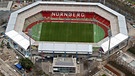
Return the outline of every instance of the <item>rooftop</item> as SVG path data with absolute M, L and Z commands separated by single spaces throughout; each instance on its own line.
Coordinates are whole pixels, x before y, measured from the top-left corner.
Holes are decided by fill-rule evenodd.
M 54 58 L 53 63 L 53 67 L 75 67 L 76 65 L 76 59 L 74 58 Z
M 10 15 L 10 17 L 7 27 L 6 31 L 6 35 L 12 39 L 13 39 L 13 42 L 14 41 L 16 41 L 16 43 L 22 47 L 23 47 L 23 49 L 27 50 L 27 48 L 28 48 L 30 44 L 29 41 L 29 37 L 24 37 L 25 35 L 24 33 L 22 37 L 22 29 L 24 25 L 25 19 L 43 10 L 46 11 L 50 10 L 55 11 L 55 10 L 58 11 L 74 11 L 95 12 L 98 14 L 99 14 L 107 19 L 111 21 L 111 26 L 112 36 L 111 40 L 110 49 L 112 49 L 120 43 L 127 39 L 128 38 L 127 34 L 128 35 L 126 24 L 125 17 L 119 13 L 107 7 L 106 6 L 99 3 L 93 3 L 77 2 L 48 2 L 42 1 L 38 1 L 36 2 L 31 4 L 25 7 L 14 12 Z M 109 40 L 106 41 L 101 44 L 101 46 L 105 52 L 109 50 L 108 49 L 109 43 L 108 45 Z M 13 34 L 9 34 L 9 33 L 14 31 L 17 32 L 18 36 L 17 34 L 18 37 L 15 38 L 11 35 Z M 27 42 L 17 42 L 19 41 L 14 40 L 15 39 L 17 38 L 19 40 L 20 37 L 20 40 L 24 40 Z M 38 43 L 42 45 L 46 45 L 41 42 Z M 81 6 L 87 6 L 85 7 L 78 7 L 78 5 Z M 95 7 L 88 7 L 90 6 L 97 6 Z M 60 7 L 64 5 L 65 5 L 65 7 Z M 74 5 L 74 7 L 71 7 L 71 5 Z M 55 6 L 51 6 L 54 4 L 55 4 Z M 113 19 L 115 18 L 116 20 Z M 101 8 L 98 8 L 99 7 Z M 96 9 L 98 10 L 95 10 Z M 40 51 L 40 48 L 39 49 Z
M 135 68 L 135 60 L 134 60 L 129 63 L 129 64 Z
M 60 53 L 60 52 L 64 53 L 62 52 L 72 53 L 76 53 L 76 52 L 80 53 L 84 54 L 82 53 L 89 54 L 87 53 L 92 54 L 92 45 L 88 43 L 78 43 L 64 42 L 41 42 L 40 44 L 39 42 L 39 47 L 38 48 L 40 53 L 42 51 L 52 53 L 54 52 L 52 51 Z

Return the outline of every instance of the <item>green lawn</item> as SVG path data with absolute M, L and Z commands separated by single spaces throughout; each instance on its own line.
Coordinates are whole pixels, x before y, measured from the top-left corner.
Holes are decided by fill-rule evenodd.
M 93 42 L 93 25 L 91 24 L 73 23 L 43 23 L 41 32 L 40 41 L 53 41 L 68 42 Z
M 40 40 L 41 29 L 42 27 L 42 23 L 40 23 L 32 27 L 32 35 L 31 35 L 33 39 L 38 40 L 36 41 Z
M 103 29 L 97 25 L 92 26 L 94 27 L 94 42 L 98 42 L 104 38 L 105 33 Z
M 102 28 L 96 25 L 84 23 L 53 23 L 55 22 L 51 23 L 49 22 L 47 23 L 41 23 L 36 25 L 32 27 L 32 32 L 33 36 L 32 34 L 33 39 L 37 40 L 38 41 L 49 41 L 64 42 L 90 42 L 94 43 L 92 42 L 97 42 L 101 40 L 101 38 L 102 40 L 104 36 L 104 32 Z

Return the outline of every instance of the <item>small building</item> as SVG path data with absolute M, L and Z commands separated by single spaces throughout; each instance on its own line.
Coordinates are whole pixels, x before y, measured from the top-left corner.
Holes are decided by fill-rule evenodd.
M 18 63 L 14 65 L 17 67 L 16 68 L 20 70 L 22 70 L 22 66 Z
M 76 62 L 76 58 L 64 58 L 58 57 L 60 58 L 54 58 L 52 68 L 52 72 L 53 74 L 58 73 L 62 74 L 63 73 L 73 74 L 77 73 L 77 67 Z

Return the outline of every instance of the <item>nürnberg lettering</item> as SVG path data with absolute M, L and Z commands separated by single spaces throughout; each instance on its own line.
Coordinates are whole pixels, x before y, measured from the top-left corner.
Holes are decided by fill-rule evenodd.
M 51 14 L 52 18 L 53 16 L 57 17 L 55 16 L 60 17 L 67 17 L 67 18 L 69 17 L 78 18 L 76 17 L 83 18 L 85 17 L 85 14 L 84 13 L 80 13 L 76 12 L 78 13 L 72 12 L 52 12 Z

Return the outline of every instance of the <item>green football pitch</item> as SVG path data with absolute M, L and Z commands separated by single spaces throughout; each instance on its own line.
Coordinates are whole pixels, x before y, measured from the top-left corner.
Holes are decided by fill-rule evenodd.
M 32 27 L 32 38 L 38 41 L 48 41 L 63 42 L 89 42 L 94 43 L 92 42 L 97 42 L 104 38 L 104 30 L 100 27 L 96 25 L 92 24 L 82 23 L 57 23 L 53 22 L 51 23 L 47 22 L 49 23 L 40 23 Z

